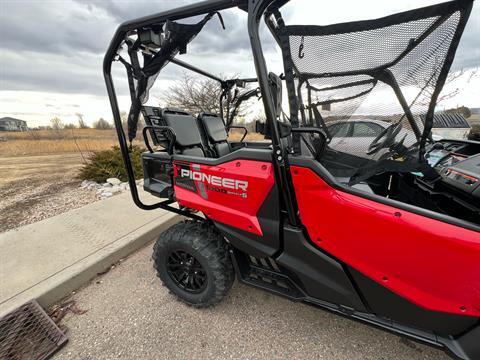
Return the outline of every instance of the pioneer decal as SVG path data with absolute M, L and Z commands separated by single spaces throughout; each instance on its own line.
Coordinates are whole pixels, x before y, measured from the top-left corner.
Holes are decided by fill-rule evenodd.
M 239 180 L 228 178 L 207 174 L 197 171 L 193 171 L 189 169 L 182 168 L 179 175 L 183 178 L 188 178 L 192 180 L 197 181 L 205 182 L 210 185 L 228 189 L 240 190 L 247 191 L 248 186 L 248 182 L 246 181 Z

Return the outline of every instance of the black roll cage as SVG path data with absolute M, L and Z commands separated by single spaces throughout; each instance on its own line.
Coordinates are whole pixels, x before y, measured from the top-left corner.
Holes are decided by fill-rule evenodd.
M 104 57 L 103 70 L 108 96 L 112 110 L 115 127 L 127 174 L 133 200 L 136 205 L 145 210 L 150 210 L 161 208 L 192 218 L 203 220 L 203 218 L 169 205 L 174 201 L 168 200 L 152 204 L 146 204 L 141 201 L 136 186 L 134 173 L 129 153 L 129 148 L 121 120 L 119 107 L 111 71 L 113 62 L 118 60 L 118 51 L 127 34 L 134 30 L 154 24 L 162 23 L 168 20 L 172 21 L 211 13 L 226 9 L 237 7 L 248 12 L 248 29 L 257 76 L 257 78 L 239 79 L 225 81 L 214 75 L 177 59 L 170 59 L 171 62 L 220 82 L 223 89 L 228 88 L 233 81 L 256 82 L 258 81 L 267 121 L 271 130 L 271 135 L 273 149 L 272 158 L 280 189 L 283 196 L 283 202 L 291 225 L 298 225 L 296 204 L 287 162 L 287 150 L 280 141 L 280 132 L 268 78 L 268 73 L 259 36 L 259 24 L 262 16 L 268 6 L 275 4 L 279 7 L 288 2 L 284 0 L 208 0 L 194 4 L 139 18 L 122 23 L 117 29 Z M 227 96 L 228 91 L 224 91 L 223 96 Z
M 137 189 L 126 136 L 122 126 L 119 109 L 111 72 L 112 63 L 117 59 L 117 52 L 127 34 L 142 27 L 201 15 L 205 15 L 236 7 L 248 13 L 247 25 L 257 78 L 224 80 L 218 77 L 175 58 L 168 61 L 220 82 L 222 88 L 227 89 L 237 81 L 258 82 L 272 145 L 272 162 L 281 200 L 282 211 L 287 215 L 289 224 L 299 226 L 298 210 L 290 172 L 288 155 L 290 150 L 285 142 L 280 139 L 286 134 L 282 129 L 277 114 L 259 33 L 259 27 L 262 16 L 264 16 L 268 27 L 272 30 L 273 24 L 269 21 L 272 15 L 278 19 L 278 10 L 290 0 L 208 0 L 125 22 L 118 27 L 104 57 L 103 71 L 115 126 L 127 173 L 132 196 L 135 204 L 146 211 L 160 208 L 195 219 L 204 220 L 202 217 L 172 206 L 173 200 L 168 200 L 152 204 L 145 204 L 140 200 Z M 318 132 L 318 129 L 299 127 L 297 111 L 308 110 L 310 119 L 312 118 L 312 106 L 302 109 L 298 105 L 296 96 L 290 93 L 296 90 L 290 88 L 293 81 L 287 77 L 296 75 L 286 72 L 284 77 L 286 81 L 290 108 L 290 118 L 292 126 L 293 149 L 295 153 L 300 143 L 299 137 L 302 132 Z M 460 24 L 455 33 L 448 59 L 444 65 L 437 82 L 442 85 L 437 87 L 432 98 L 437 98 L 445 80 L 456 49 L 472 7 L 472 0 L 455 0 L 464 7 Z M 461 220 L 398 202 L 393 202 L 396 207 L 463 227 L 478 230 L 478 227 Z M 366 194 L 340 184 L 319 165 L 323 179 L 330 185 L 343 191 L 379 202 L 391 205 L 393 201 L 376 195 Z M 383 72 L 380 78 L 395 89 L 397 84 L 392 82 L 388 73 Z M 401 92 L 396 91 L 397 98 L 404 109 L 406 104 Z M 422 137 L 422 150 L 430 129 L 425 128 Z M 428 107 L 428 115 L 433 116 L 434 105 Z M 307 94 L 309 104 L 312 104 L 310 90 Z M 271 32 L 278 43 L 280 40 L 273 30 Z M 222 97 L 230 96 L 230 91 L 224 91 Z M 405 115 L 410 121 L 412 117 L 407 110 Z M 302 161 L 296 157 L 293 162 L 297 163 Z M 420 132 L 413 126 L 416 135 Z M 446 3 L 441 8 L 451 6 Z M 339 24 L 332 27 L 344 26 L 344 24 Z

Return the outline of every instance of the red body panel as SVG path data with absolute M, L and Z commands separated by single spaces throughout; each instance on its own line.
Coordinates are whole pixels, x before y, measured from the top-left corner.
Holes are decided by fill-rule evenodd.
M 201 211 L 211 219 L 257 235 L 263 235 L 256 214 L 274 185 L 274 176 L 272 163 L 248 160 L 237 160 L 214 166 L 174 161 L 175 194 L 178 204 Z M 180 186 L 177 182 L 181 171 L 181 167 L 188 167 L 192 170 L 210 176 L 215 176 L 210 183 L 205 179 L 194 180 L 196 192 Z M 247 190 L 222 187 L 219 183 L 218 178 L 248 182 Z
M 309 168 L 291 166 L 292 174 L 301 220 L 306 227 L 311 238 L 319 247 L 397 294 L 426 309 L 458 314 L 480 316 L 480 233 L 453 225 L 340 191 L 331 187 Z

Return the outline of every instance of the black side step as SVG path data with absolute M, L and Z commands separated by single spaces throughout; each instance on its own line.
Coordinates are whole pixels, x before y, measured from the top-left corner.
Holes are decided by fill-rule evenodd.
M 480 331 L 479 325 L 463 336 L 457 339 L 450 337 L 441 337 L 432 332 L 400 324 L 389 319 L 380 317 L 370 313 L 356 310 L 347 306 L 332 303 L 308 296 L 290 277 L 283 272 L 274 259 L 268 258 L 259 258 L 232 248 L 230 252 L 232 260 L 238 279 L 243 283 L 268 291 L 295 301 L 300 301 L 305 303 L 357 321 L 369 324 L 398 335 L 436 347 L 442 348 L 458 359 L 472 360 L 476 358 L 476 349 L 470 349 L 477 339 Z
M 231 252 L 232 260 L 237 274 L 239 274 L 240 281 L 246 284 L 254 286 L 288 298 L 295 301 L 305 300 L 306 296 L 303 292 L 288 276 L 284 274 L 272 258 L 260 258 L 232 249 Z

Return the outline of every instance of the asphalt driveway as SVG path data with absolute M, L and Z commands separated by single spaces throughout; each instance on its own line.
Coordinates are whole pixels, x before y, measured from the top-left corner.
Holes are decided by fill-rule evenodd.
M 156 277 L 150 259 L 152 246 L 148 246 L 122 262 L 109 272 L 76 293 L 73 297 L 79 309 L 88 310 L 84 315 L 67 314 L 62 323 L 70 329 L 70 342 L 56 355 L 57 359 L 284 359 L 432 359 L 439 360 L 448 358 L 443 352 L 302 304 L 293 302 L 241 284 L 237 282 L 227 298 L 213 309 L 197 310 L 177 302 L 161 284 Z

